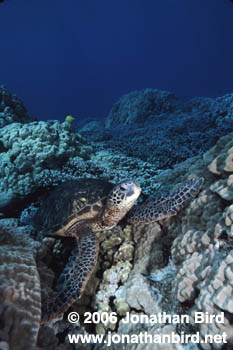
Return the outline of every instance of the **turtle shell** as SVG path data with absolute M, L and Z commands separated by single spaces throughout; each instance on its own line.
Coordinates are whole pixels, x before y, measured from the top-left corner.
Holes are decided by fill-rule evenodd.
M 34 226 L 37 230 L 46 232 L 48 234 L 63 235 L 67 228 L 77 222 L 83 223 L 86 225 L 90 220 L 90 225 L 99 220 L 104 209 L 107 198 L 114 185 L 104 180 L 95 179 L 89 178 L 91 179 L 79 179 L 66 181 L 57 187 L 47 198 L 43 200 L 34 218 L 33 222 Z

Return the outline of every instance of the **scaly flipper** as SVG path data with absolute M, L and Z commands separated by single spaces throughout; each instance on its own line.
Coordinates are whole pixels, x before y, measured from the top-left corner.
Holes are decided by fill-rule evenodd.
M 203 185 L 204 179 L 202 178 L 193 178 L 175 192 L 163 195 L 157 199 L 148 201 L 143 205 L 138 206 L 131 210 L 127 217 L 127 221 L 130 223 L 148 223 L 161 220 L 168 217 L 173 216 L 197 195 L 200 190 L 202 183 Z
M 67 310 L 82 294 L 94 268 L 97 262 L 99 247 L 95 233 L 89 228 L 85 228 L 78 242 L 78 246 L 72 253 L 62 273 L 57 282 L 55 290 L 47 302 L 42 306 L 42 323 L 49 321 L 57 317 Z

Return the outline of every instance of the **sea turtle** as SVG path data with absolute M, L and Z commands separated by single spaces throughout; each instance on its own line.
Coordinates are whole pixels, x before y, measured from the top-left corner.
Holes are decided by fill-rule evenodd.
M 161 196 L 156 200 L 149 200 L 144 204 L 136 206 L 130 211 L 139 196 L 141 191 L 140 187 L 133 181 L 126 181 L 116 185 L 104 180 L 90 178 L 82 179 L 70 180 L 61 184 L 43 201 L 34 218 L 34 227 L 38 230 L 50 235 L 73 236 L 77 239 L 77 246 L 73 251 L 64 270 L 58 279 L 55 290 L 43 306 L 42 311 L 42 323 L 50 320 L 60 315 L 77 299 L 81 296 L 87 282 L 96 264 L 98 255 L 98 243 L 95 232 L 102 230 L 111 229 L 125 216 L 129 223 L 147 223 L 160 220 L 177 214 L 180 209 L 198 193 L 203 182 L 203 178 L 193 178 L 177 190 L 169 194 L 165 194 Z

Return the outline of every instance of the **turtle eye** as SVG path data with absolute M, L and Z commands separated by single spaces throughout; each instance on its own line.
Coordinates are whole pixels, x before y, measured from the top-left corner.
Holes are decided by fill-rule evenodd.
M 123 185 L 120 185 L 119 189 L 122 191 L 126 191 L 127 188 L 125 184 L 121 184 Z

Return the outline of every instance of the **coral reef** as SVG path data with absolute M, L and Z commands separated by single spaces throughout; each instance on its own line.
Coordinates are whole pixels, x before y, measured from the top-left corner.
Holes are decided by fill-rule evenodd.
M 47 175 L 45 170 L 52 169 L 57 169 L 67 161 L 71 157 L 79 156 L 85 159 L 88 158 L 91 152 L 91 147 L 86 145 L 83 139 L 80 135 L 74 133 L 73 129 L 69 123 L 60 123 L 57 121 L 52 121 L 48 122 L 32 122 L 24 124 L 20 123 L 12 123 L 0 129 L 0 136 L 2 144 L 4 148 L 0 155 L 1 162 L 0 171 L 0 175 L 2 179 L 0 185 L 0 191 L 5 192 L 11 191 L 16 195 L 26 196 L 38 187 L 38 182 Z
M 232 117 L 233 109 L 233 94 L 229 94 L 215 99 L 211 98 L 201 98 L 197 97 L 185 102 L 178 99 L 172 92 L 152 89 L 147 89 L 143 90 L 135 91 L 121 97 L 119 101 L 115 103 L 105 121 L 105 128 L 112 128 L 122 124 L 122 125 L 135 124 L 140 123 L 145 124 L 148 120 L 152 121 L 154 119 L 158 118 L 161 123 L 161 116 L 165 117 L 165 114 L 182 117 L 182 113 L 191 113 L 197 117 L 196 124 L 200 117 L 196 114 L 202 114 L 206 119 L 208 117 L 220 124 L 220 121 L 226 123 L 229 117 Z M 173 129 L 179 121 L 173 121 Z M 207 119 L 202 127 L 207 127 L 208 120 Z M 183 126 L 185 129 L 187 122 Z M 193 122 L 195 123 L 195 119 L 193 118 Z
M 156 115 L 164 113 L 173 112 L 178 99 L 176 97 L 173 93 L 165 91 L 150 89 L 144 89 L 146 90 L 135 91 L 121 97 L 119 101 L 115 103 L 105 121 L 105 126 L 108 128 L 117 126 L 120 124 L 124 124 L 144 123 L 146 119 L 152 115 Z
M 215 147 L 204 155 L 204 161 L 210 174 L 206 173 L 206 176 L 212 179 L 211 183 L 190 206 L 187 210 L 187 216 L 183 218 L 180 226 L 176 228 L 172 227 L 174 233 L 180 233 L 173 243 L 172 248 L 172 258 L 177 267 L 177 272 L 175 285 L 176 295 L 177 299 L 182 303 L 193 302 L 194 306 L 189 309 L 192 316 L 198 311 L 206 312 L 217 315 L 224 311 L 224 323 L 221 324 L 215 321 L 211 323 L 204 322 L 199 325 L 200 332 L 202 339 L 208 334 L 215 334 L 225 332 L 227 335 L 228 342 L 232 343 L 233 326 L 231 321 L 232 317 L 233 296 L 232 292 L 233 260 L 232 251 L 233 247 L 232 240 L 232 219 L 231 215 L 232 209 L 232 183 L 233 163 L 232 159 L 233 151 L 233 134 L 229 134 L 219 140 Z M 220 349 L 222 345 L 218 344 L 211 345 L 206 344 L 201 346 L 204 349 Z M 214 176 L 210 176 L 211 172 Z
M 198 98 L 182 103 L 171 93 L 148 89 L 124 96 L 113 108 L 105 123 L 93 120 L 82 127 L 81 135 L 87 137 L 90 147 L 85 139 L 74 131 L 69 123 L 60 123 L 56 121 L 40 122 L 33 121 L 20 101 L 1 86 L 0 91 L 0 175 L 0 215 L 10 215 L 7 209 L 15 207 L 38 187 L 49 189 L 68 179 L 83 177 L 95 177 L 117 182 L 130 178 L 135 179 L 143 189 L 142 200 L 152 195 L 156 197 L 195 176 L 206 178 L 202 191 L 179 215 L 158 223 L 130 225 L 123 221 L 113 229 L 97 233 L 100 243 L 100 261 L 82 296 L 69 310 L 79 312 L 81 323 L 69 324 L 65 313 L 64 318 L 40 327 L 41 305 L 53 288 L 53 283 L 62 270 L 73 247 L 73 241 L 43 237 L 31 229 L 31 217 L 35 214 L 40 196 L 30 197 L 28 208 L 21 215 L 21 220 L 0 220 L 0 349 L 33 349 L 37 346 L 41 349 L 56 350 L 87 349 L 104 350 L 108 348 L 107 344 L 69 344 L 68 334 L 81 334 L 94 333 L 106 335 L 110 332 L 117 337 L 125 334 L 132 335 L 200 334 L 201 344 L 182 344 L 183 350 L 222 350 L 222 344 L 205 342 L 205 336 L 225 333 L 227 342 L 224 348 L 231 349 L 233 342 L 233 156 L 233 136 L 232 129 L 233 107 L 233 95 L 229 94 L 216 99 Z M 173 315 L 189 315 L 190 323 L 169 324 L 165 322 L 151 323 L 123 323 L 127 315 L 146 316 L 164 312 Z M 144 350 L 181 350 L 181 344 L 123 343 L 111 344 L 111 349 Z M 116 312 L 117 322 L 103 322 L 89 327 L 82 324 L 83 316 L 86 311 L 101 313 Z M 220 316 L 224 313 L 224 321 L 194 323 L 197 311 Z
M 134 157 L 128 157 L 123 153 L 116 150 L 109 150 L 105 149 L 96 152 L 91 155 L 91 162 L 95 164 L 99 169 L 103 169 L 104 171 L 103 175 L 112 181 L 116 183 L 123 181 L 130 177 L 136 180 L 139 185 L 143 188 L 143 193 L 147 195 L 151 195 L 153 193 L 159 188 L 160 184 L 157 184 L 156 177 L 160 172 L 154 165 L 148 162 L 139 159 Z
M 14 122 L 18 122 L 25 123 L 31 122 L 35 119 L 28 115 L 27 111 L 21 100 L 14 94 L 10 93 L 7 88 L 2 85 L 0 85 L 0 127 L 2 127 L 9 124 Z
M 26 227 L 17 228 L 17 222 L 4 220 L 0 220 L 0 304 L 0 316 L 1 320 L 0 335 L 1 340 L 9 344 L 11 350 L 33 349 L 35 347 L 40 324 L 41 310 L 41 299 L 40 280 L 35 259 L 38 254 L 42 254 L 41 244 L 33 240 L 29 235 Z
M 157 178 L 163 177 L 163 181 L 171 184 L 177 177 L 188 176 L 192 174 L 205 176 L 205 183 L 204 188 L 198 196 L 179 217 L 166 220 L 160 224 L 138 225 L 131 227 L 131 237 L 134 247 L 134 255 L 133 266 L 127 280 L 124 284 L 114 288 L 111 301 L 105 304 L 105 311 L 116 311 L 120 320 L 118 327 L 113 330 L 120 334 L 137 334 L 148 331 L 152 334 L 168 333 L 173 330 L 176 334 L 195 334 L 199 331 L 201 343 L 198 347 L 205 350 L 222 349 L 222 344 L 205 342 L 206 334 L 211 336 L 224 334 L 229 346 L 231 346 L 233 330 L 232 317 L 233 287 L 232 282 L 233 270 L 232 215 L 231 180 L 233 169 L 232 155 L 233 133 L 219 139 L 217 144 L 204 155 L 203 159 L 198 159 L 192 163 L 188 161 L 177 165 L 173 170 L 159 174 Z M 190 318 L 189 324 L 170 325 L 162 324 L 157 324 L 151 328 L 146 324 L 128 324 L 122 323 L 124 316 L 129 309 L 130 314 L 135 312 L 148 315 L 166 311 L 170 314 L 188 314 Z M 195 321 L 195 312 L 202 312 L 217 316 L 224 312 L 224 322 L 220 323 L 216 321 L 208 324 L 208 320 L 198 324 Z M 102 294 L 106 289 L 106 285 L 100 284 L 98 294 Z M 141 349 L 141 345 L 127 344 L 127 348 Z M 158 349 L 169 346 L 155 344 L 153 348 Z M 215 191 L 219 186 L 219 182 L 223 184 L 223 191 Z M 150 349 L 152 344 L 144 344 L 144 349 Z M 98 349 L 105 349 L 105 345 L 96 347 Z M 115 306 L 109 309 L 110 304 Z M 174 343 L 171 348 L 176 348 Z M 117 346 L 113 344 L 113 349 Z M 194 348 L 198 346 L 193 344 Z
M 171 92 L 149 89 L 144 90 L 135 91 L 124 96 L 115 104 L 107 117 L 105 121 L 105 130 L 102 122 L 93 121 L 87 124 L 80 130 L 81 134 L 94 141 L 95 145 L 99 151 L 105 149 L 116 151 L 124 154 L 128 157 L 134 157 L 153 164 L 156 170 L 170 168 L 176 164 L 185 160 L 190 157 L 201 155 L 215 144 L 218 138 L 232 131 L 232 124 L 233 114 L 232 110 L 233 100 L 233 94 L 229 94 L 222 97 L 214 99 L 208 98 L 196 98 L 186 102 L 181 101 Z

